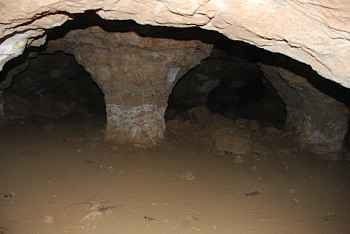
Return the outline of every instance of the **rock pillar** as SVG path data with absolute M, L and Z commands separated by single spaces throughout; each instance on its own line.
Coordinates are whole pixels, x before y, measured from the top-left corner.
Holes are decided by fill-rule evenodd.
M 162 139 L 165 130 L 164 113 L 167 106 L 168 97 L 177 80 L 190 69 L 210 54 L 211 47 L 199 41 L 193 41 L 166 39 L 155 37 L 140 36 L 135 32 L 107 32 L 99 27 L 93 27 L 82 30 L 71 31 L 63 38 L 49 43 L 49 50 L 61 49 L 74 54 L 78 62 L 84 66 L 86 70 L 90 72 L 97 83 L 103 91 L 105 96 L 107 121 L 106 139 L 120 143 L 131 143 L 135 145 L 145 147 L 155 145 Z

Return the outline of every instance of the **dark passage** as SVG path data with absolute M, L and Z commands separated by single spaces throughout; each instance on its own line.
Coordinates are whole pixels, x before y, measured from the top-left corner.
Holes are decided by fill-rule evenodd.
M 88 73 L 75 60 L 73 56 L 59 52 L 51 54 L 47 54 L 39 52 L 31 52 L 14 62 L 13 66 L 7 67 L 7 73 L 4 74 L 8 80 L 9 87 L 3 91 L 4 101 L 4 111 L 7 119 L 11 121 L 21 121 L 38 123 L 57 122 L 65 122 L 78 123 L 92 120 L 103 124 L 105 121 L 105 108 L 104 95 Z
M 271 125 L 278 128 L 282 128 L 285 124 L 287 114 L 285 105 L 275 89 L 268 80 L 264 78 L 264 74 L 256 63 L 244 58 L 240 58 L 232 55 L 219 48 L 215 48 L 211 56 L 189 72 L 177 83 L 169 99 L 169 105 L 166 114 L 166 119 L 172 119 L 180 117 L 185 118 L 189 110 L 199 106 L 203 106 L 212 112 L 233 120 L 238 119 L 243 119 L 256 120 L 262 124 L 267 125 Z

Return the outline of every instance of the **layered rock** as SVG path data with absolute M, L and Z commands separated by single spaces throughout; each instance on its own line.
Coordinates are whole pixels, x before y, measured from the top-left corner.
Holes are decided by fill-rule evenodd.
M 296 130 L 299 138 L 299 142 L 302 148 L 309 150 L 328 159 L 339 159 L 345 137 L 348 127 L 348 109 L 346 105 L 323 93 L 313 86 L 303 77 L 284 69 L 266 65 L 260 65 L 266 77 L 274 86 L 286 104 L 288 113 L 287 118 L 287 124 L 291 129 Z
M 176 81 L 187 71 L 210 54 L 211 47 L 199 41 L 182 41 L 170 39 L 143 37 L 134 32 L 107 32 L 98 26 L 80 30 L 75 30 L 68 33 L 65 37 L 49 43 L 48 47 L 50 51 L 61 50 L 74 54 L 78 62 L 84 66 L 86 70 L 90 72 L 92 76 L 103 91 L 105 95 L 107 118 L 106 136 L 109 140 L 132 143 L 136 145 L 149 146 L 156 144 L 162 137 L 165 130 L 164 115 L 167 104 L 168 97 Z

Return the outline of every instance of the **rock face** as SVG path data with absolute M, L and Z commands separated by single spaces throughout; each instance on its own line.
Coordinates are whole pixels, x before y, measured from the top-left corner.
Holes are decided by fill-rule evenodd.
M 22 53 L 27 44 L 34 41 L 37 45 L 44 41 L 37 41 L 37 36 L 44 33 L 44 29 L 52 28 L 61 25 L 76 13 L 82 13 L 88 10 L 94 11 L 104 19 L 121 20 L 131 19 L 141 24 L 145 24 L 184 27 L 195 26 L 217 31 L 232 39 L 245 41 L 268 50 L 285 54 L 295 59 L 311 65 L 318 73 L 327 78 L 338 82 L 350 88 L 350 33 L 350 25 L 348 16 L 350 12 L 350 2 L 346 0 L 326 0 L 318 1 L 294 0 L 286 1 L 268 0 L 264 1 L 250 0 L 238 0 L 234 1 L 228 0 L 192 0 L 188 1 L 182 0 L 167 1 L 149 0 L 140 1 L 122 0 L 115 1 L 111 0 L 100 0 L 96 1 L 86 0 L 75 1 L 65 0 L 59 1 L 25 0 L 11 1 L 1 1 L 0 8 L 0 36 L 3 40 L 0 46 L 0 67 L 10 59 Z
M 344 104 L 321 92 L 310 84 L 306 79 L 300 76 L 282 68 L 277 68 L 272 66 L 262 65 L 262 69 L 266 76 L 278 91 L 280 95 L 286 104 L 288 113 L 287 118 L 287 123 L 291 129 L 295 129 L 299 137 L 299 142 L 302 147 L 319 155 L 324 155 L 328 159 L 339 159 L 345 137 L 348 127 L 348 109 Z
M 81 30 L 75 30 L 68 33 L 65 37 L 49 43 L 48 47 L 50 51 L 61 50 L 74 54 L 78 62 L 84 66 L 90 73 L 103 91 L 105 96 L 107 119 L 106 137 L 111 140 L 145 146 L 152 146 L 162 139 L 165 130 L 164 115 L 167 104 L 168 97 L 176 81 L 186 72 L 210 54 L 211 46 L 198 41 L 182 41 L 170 39 L 143 37 L 134 32 L 107 32 L 97 26 Z

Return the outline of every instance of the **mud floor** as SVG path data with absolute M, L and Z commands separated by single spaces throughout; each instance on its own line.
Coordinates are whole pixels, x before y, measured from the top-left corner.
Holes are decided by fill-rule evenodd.
M 103 142 L 103 131 L 99 128 L 78 121 L 69 123 L 28 123 L 7 125 L 0 133 L 0 234 L 76 234 L 85 233 L 108 234 L 142 233 L 163 234 L 215 233 L 228 234 L 350 234 L 350 165 L 345 162 L 328 162 L 315 160 L 307 154 L 296 149 L 287 136 L 272 129 L 261 131 L 248 139 L 255 139 L 254 143 L 245 150 L 246 144 L 242 145 L 244 155 L 235 155 L 225 149 L 220 152 L 220 145 L 209 137 L 208 130 L 188 122 L 169 122 L 168 127 L 167 138 L 162 145 L 154 149 L 135 149 L 127 147 L 109 145 Z

